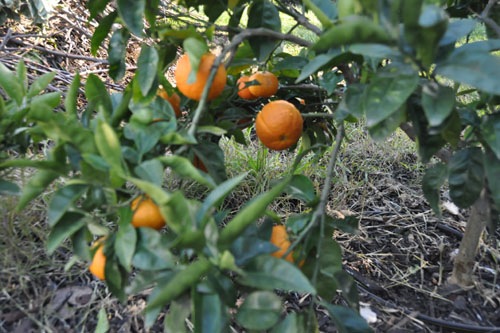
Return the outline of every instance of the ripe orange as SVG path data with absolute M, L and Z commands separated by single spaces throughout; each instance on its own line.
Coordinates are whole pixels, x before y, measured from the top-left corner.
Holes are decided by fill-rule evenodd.
M 261 72 L 259 71 L 250 76 L 249 81 L 257 81 L 260 83 L 257 85 L 253 85 L 248 87 L 250 93 L 257 97 L 269 97 L 275 94 L 278 90 L 279 82 L 276 76 L 272 73 L 267 71 Z
M 278 247 L 279 249 L 271 254 L 273 257 L 281 258 L 288 249 L 290 247 L 291 243 L 289 240 L 287 232 L 285 226 L 281 225 L 273 226 L 271 238 L 271 243 Z M 284 259 L 292 263 L 294 262 L 292 251 Z
M 188 83 L 191 70 L 191 64 L 187 53 L 181 57 L 177 63 L 176 68 L 174 73 L 177 86 L 180 92 L 189 98 L 194 100 L 199 101 L 208 78 L 210 74 L 211 68 L 216 58 L 214 54 L 210 53 L 204 54 L 201 58 L 195 81 Z M 219 96 L 222 92 L 226 84 L 227 74 L 224 66 L 221 64 L 218 68 L 208 94 L 208 100 L 211 100 Z
M 238 96 L 242 98 L 242 99 L 246 99 L 250 100 L 252 99 L 256 99 L 257 97 L 250 92 L 249 87 L 245 87 L 246 82 L 249 82 L 250 76 L 244 75 L 237 80 L 238 94 Z
M 133 210 L 132 225 L 137 228 L 140 227 L 149 227 L 158 230 L 165 226 L 166 222 L 160 212 L 159 208 L 153 200 L 146 196 L 139 196 L 131 202 L 131 209 Z
M 105 280 L 105 273 L 106 257 L 104 254 L 104 244 L 99 245 L 99 241 L 97 241 L 95 245 L 99 246 L 95 253 L 91 263 L 89 266 L 89 271 L 96 277 L 101 280 Z
M 159 88 L 158 91 L 157 95 L 162 98 L 168 101 L 171 105 L 174 111 L 177 118 L 179 118 L 182 114 L 181 110 L 180 105 L 181 100 L 179 95 L 175 92 L 173 92 L 170 96 L 168 93 L 164 88 Z
M 267 147 L 274 150 L 284 150 L 296 144 L 302 134 L 303 124 L 303 119 L 297 108 L 289 102 L 282 100 L 278 100 L 267 103 L 257 115 L 255 123 L 257 136 L 262 143 Z

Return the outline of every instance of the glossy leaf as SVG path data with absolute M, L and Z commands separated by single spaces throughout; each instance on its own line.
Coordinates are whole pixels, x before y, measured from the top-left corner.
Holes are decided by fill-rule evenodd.
M 251 261 L 248 265 L 244 267 L 246 274 L 238 279 L 239 283 L 248 286 L 262 289 L 263 290 L 271 290 L 278 289 L 288 291 L 292 291 L 316 294 L 315 288 L 311 284 L 305 275 L 294 265 L 284 260 L 266 255 L 262 255 Z
M 19 193 L 20 191 L 20 189 L 18 185 L 12 182 L 2 179 L 0 179 L 0 195 L 14 195 Z
M 335 5 L 331 1 L 327 0 L 304 0 L 304 3 L 309 10 L 313 12 L 324 28 L 329 28 L 333 23 L 333 22 L 337 17 L 337 9 Z
M 308 206 L 312 206 L 316 204 L 319 199 L 316 194 L 316 190 L 314 185 L 311 180 L 307 177 L 303 175 L 293 175 L 290 181 L 285 188 L 284 192 L 288 194 L 294 198 L 304 201 Z
M 378 123 L 368 128 L 371 138 L 376 141 L 380 141 L 384 140 L 395 132 L 399 127 L 402 123 L 406 121 L 406 108 L 403 104 L 403 107 L 401 107 L 394 112 Z
M 305 319 L 305 314 L 298 314 L 295 312 L 289 312 L 286 316 L 278 325 L 274 326 L 270 333 L 302 333 L 307 332 L 307 330 L 313 327 L 308 327 L 306 317 Z M 310 316 L 309 320 L 315 320 L 316 316 Z M 316 325 L 317 327 L 317 322 Z
M 3 63 L 0 63 L 0 87 L 2 87 L 7 95 L 15 101 L 17 105 L 21 105 L 23 100 L 23 82 L 20 82 L 14 73 L 7 68 Z
M 488 146 L 491 150 L 496 156 L 496 158 L 500 160 L 500 114 L 493 115 L 488 115 L 483 117 L 483 121 L 481 125 L 481 134 L 483 138 L 486 142 Z
M 500 159 L 496 158 L 495 154 L 492 153 L 491 150 L 486 150 L 484 164 L 485 172 L 487 180 L 488 187 L 491 193 L 491 197 L 496 205 L 496 206 L 500 208 Z
M 163 164 L 157 159 L 152 159 L 142 162 L 141 164 L 134 168 L 134 171 L 140 178 L 156 184 L 163 184 L 164 171 Z
M 116 237 L 114 245 L 115 252 L 120 263 L 128 272 L 131 272 L 132 260 L 136 251 L 137 231 L 132 224 L 128 221 L 121 221 L 117 232 L 116 233 Z M 121 210 L 128 210 L 128 208 L 121 208 Z M 123 213 L 121 217 L 123 219 Z M 131 212 L 129 217 L 131 217 Z
M 52 228 L 48 236 L 46 245 L 48 254 L 51 255 L 64 241 L 75 233 L 84 226 L 84 215 L 78 212 L 66 212 L 58 221 L 58 223 L 54 226 Z
M 30 98 L 35 96 L 42 92 L 43 90 L 47 88 L 50 83 L 54 78 L 56 74 L 56 72 L 50 72 L 37 77 L 35 80 L 31 85 L 27 93 L 27 97 Z
M 106 122 L 101 119 L 98 119 L 94 134 L 95 136 L 95 143 L 100 154 L 107 163 L 113 168 L 117 170 L 122 170 L 122 158 L 121 145 L 118 137 L 116 133 L 112 127 Z
M 77 72 L 72 81 L 66 94 L 64 101 L 64 107 L 65 111 L 69 118 L 73 119 L 77 119 L 78 115 L 77 104 L 78 100 L 78 96 L 81 83 L 80 82 L 80 74 Z
M 194 333 L 200 333 L 223 332 L 227 326 L 228 317 L 226 308 L 223 304 L 218 294 L 208 294 L 196 292 L 193 296 L 194 309 L 193 313 L 194 321 Z
M 331 318 L 332 318 L 339 333 L 372 333 L 373 331 L 367 323 L 366 321 L 359 313 L 352 309 L 345 307 L 324 302 L 321 302 L 322 304 L 327 310 Z
M 133 259 L 133 264 L 135 268 L 146 270 L 158 270 L 170 268 L 174 268 L 176 260 L 170 250 L 169 242 L 167 240 L 165 236 L 150 228 L 139 228 L 137 231 L 138 236 L 137 245 Z
M 93 74 L 90 74 L 87 79 L 85 85 L 85 95 L 87 99 L 89 104 L 96 108 L 101 106 L 105 116 L 110 115 L 112 108 L 112 103 L 108 92 L 104 84 L 99 77 Z
M 100 47 L 102 43 L 108 35 L 115 20 L 118 12 L 114 11 L 103 17 L 100 21 L 91 38 L 90 45 L 91 43 L 91 54 L 95 56 Z
M 456 205 L 462 208 L 469 208 L 476 200 L 478 198 L 483 187 L 484 176 L 483 161 L 483 154 L 480 148 L 466 148 L 456 152 L 451 158 L 448 165 L 449 171 L 449 176 L 448 180 L 450 191 L 450 197 Z
M 417 73 L 410 69 L 399 66 L 395 66 L 378 73 L 368 86 L 365 92 L 363 104 L 367 120 L 368 127 L 374 126 L 392 115 L 396 110 L 402 106 L 410 95 L 416 88 L 419 81 L 419 77 Z
M 141 52 L 138 59 L 138 68 L 136 74 L 136 78 L 138 82 L 143 96 L 146 96 L 150 90 L 156 78 L 157 67 L 159 59 L 159 55 L 155 48 L 145 44 L 142 47 Z
M 439 163 L 441 164 L 436 164 L 426 169 L 425 173 L 422 180 L 422 187 L 424 195 L 433 210 L 437 215 L 441 215 L 441 210 L 439 205 L 440 201 L 440 190 L 446 180 L 448 176 L 448 170 L 445 164 Z
M 401 53 L 396 49 L 386 45 L 380 44 L 362 43 L 364 44 L 354 44 L 349 47 L 349 51 L 356 54 L 360 54 L 367 57 L 378 58 L 383 59 L 387 58 L 388 59 L 402 58 Z
M 488 93 L 500 95 L 500 58 L 485 52 L 469 51 L 462 46 L 453 51 L 445 60 L 439 63 L 436 68 L 436 73 L 458 82 L 475 87 L 483 91 Z
M 47 212 L 47 218 L 49 226 L 53 227 L 59 220 L 66 213 L 70 207 L 72 207 L 75 201 L 80 198 L 83 194 L 88 188 L 88 186 L 84 184 L 71 184 L 63 187 L 56 191 L 51 200 Z
M 236 320 L 240 325 L 249 330 L 255 330 L 259 331 L 268 329 L 275 325 L 279 321 L 281 312 L 282 304 L 281 298 L 274 293 L 269 291 L 257 291 L 248 295 L 240 307 L 236 316 Z
M 118 12 L 123 21 L 129 30 L 135 35 L 140 37 L 143 33 L 143 20 L 145 5 L 146 0 L 117 0 L 117 6 Z
M 430 126 L 440 126 L 451 113 L 455 103 L 455 93 L 452 88 L 430 83 L 424 85 L 422 92 L 422 106 L 424 110 Z
M 260 28 L 266 28 L 274 31 L 281 32 L 281 22 L 278 10 L 272 2 L 268 0 L 257 0 L 253 2 L 248 11 L 248 22 L 247 27 L 251 29 Z M 254 53 L 260 61 L 266 60 L 277 44 L 276 40 L 264 37 L 253 37 L 248 40 Z
M 23 209 L 28 203 L 42 193 L 46 188 L 51 183 L 60 176 L 60 174 L 51 170 L 43 170 L 39 169 L 36 173 L 28 182 L 24 187 L 20 198 L 16 207 L 16 210 L 19 211 Z
M 186 333 L 188 332 L 185 321 L 191 313 L 191 305 L 190 299 L 186 298 L 181 298 L 170 303 L 168 312 L 165 316 L 164 327 L 164 332 L 169 333 Z
M 326 53 L 318 55 L 312 59 L 307 64 L 303 66 L 301 72 L 299 76 L 295 82 L 298 83 L 306 79 L 331 62 L 334 58 L 338 57 L 341 53 L 339 49 L 334 49 Z
M 210 176 L 206 174 L 201 172 L 195 167 L 193 165 L 190 160 L 185 157 L 174 155 L 160 157 L 159 159 L 164 165 L 170 167 L 175 173 L 184 178 L 192 179 L 210 188 L 215 188 L 216 184 Z
M 118 81 L 124 76 L 126 68 L 125 60 L 125 56 L 127 51 L 127 43 L 130 36 L 128 32 L 124 28 L 115 30 L 111 37 L 108 47 L 108 58 L 109 68 L 108 72 L 110 76 L 114 81 Z

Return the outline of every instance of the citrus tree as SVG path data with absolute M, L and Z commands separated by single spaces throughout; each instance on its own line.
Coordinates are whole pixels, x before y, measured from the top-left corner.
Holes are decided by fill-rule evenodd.
M 440 215 L 440 189 L 446 184 L 453 202 L 463 208 L 473 207 L 451 282 L 470 285 L 475 251 L 485 222 L 496 223 L 500 201 L 500 116 L 498 112 L 500 89 L 500 60 L 494 52 L 500 48 L 497 2 L 400 0 L 374 2 L 365 0 L 249 1 L 189 1 L 167 2 L 138 0 L 88 1 L 89 12 L 99 23 L 92 38 L 93 52 L 105 42 L 108 48 L 109 76 L 124 85 L 123 91 L 109 92 L 100 77 L 91 74 L 83 81 L 77 74 L 63 99 L 59 93 L 43 93 L 54 76 L 49 73 L 28 84 L 23 62 L 12 72 L 0 64 L 0 85 L 5 96 L 0 101 L 0 127 L 2 151 L 0 163 L 2 193 L 17 193 L 18 186 L 8 180 L 8 174 L 22 167 L 37 170 L 20 192 L 18 210 L 51 186 L 54 190 L 47 208 L 47 219 L 50 230 L 47 247 L 50 254 L 68 239 L 77 257 L 88 262 L 91 273 L 105 281 L 110 291 L 123 301 L 127 296 L 152 287 L 145 312 L 145 324 L 150 327 L 165 308 L 165 331 L 184 332 L 186 318 L 190 318 L 196 332 L 220 332 L 233 322 L 250 331 L 311 332 L 319 327 L 314 310 L 319 305 L 328 312 L 340 332 L 371 332 L 370 328 L 358 313 L 358 298 L 355 283 L 342 268 L 342 250 L 332 237 L 333 231 L 355 232 L 357 218 L 335 219 L 325 213 L 333 172 L 344 135 L 344 123 L 362 121 L 375 140 L 384 140 L 401 127 L 415 142 L 421 161 L 427 165 L 422 187 L 432 209 Z M 234 211 L 225 209 L 224 203 L 248 174 L 228 178 L 219 139 L 227 135 L 245 147 L 244 129 L 254 124 L 258 140 L 269 149 L 297 155 L 281 179 Z M 328 175 L 319 191 L 298 169 L 304 155 L 329 153 Z M 282 195 L 302 201 L 309 210 L 284 218 L 269 210 L 269 204 Z M 274 290 L 310 295 L 310 306 L 299 312 L 282 314 L 283 294 Z M 125 79 L 127 46 L 131 38 L 142 41 L 136 72 Z M 181 188 L 167 188 L 165 177 L 174 177 L 198 184 L 206 193 L 193 199 Z M 484 40 L 470 42 L 469 35 L 483 23 L 487 28 Z M 47 146 L 41 159 L 23 158 L 25 152 Z M 330 304 L 339 290 L 348 307 Z M 286 32 L 281 28 L 284 16 L 296 23 Z M 81 90 L 87 102 L 83 107 L 76 102 Z M 169 81 L 166 72 L 174 71 Z

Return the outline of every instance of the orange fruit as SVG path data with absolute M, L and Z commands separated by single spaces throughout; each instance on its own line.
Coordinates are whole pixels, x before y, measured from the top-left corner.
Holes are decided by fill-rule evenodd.
M 211 69 L 216 57 L 211 53 L 206 53 L 201 57 L 198 70 L 194 82 L 188 82 L 191 71 L 191 64 L 187 53 L 181 57 L 177 63 L 174 75 L 178 90 L 183 94 L 189 98 L 198 101 L 201 99 L 202 93 L 208 79 Z M 208 94 L 208 100 L 211 100 L 219 96 L 222 92 L 226 84 L 227 74 L 224 66 L 221 64 L 218 68 Z
M 195 154 L 193 161 L 193 165 L 198 169 L 202 171 L 207 173 L 208 171 L 205 165 L 200 158 L 196 155 Z
M 168 93 L 164 88 L 159 88 L 158 91 L 157 95 L 170 103 L 174 111 L 177 118 L 179 118 L 182 114 L 181 107 L 180 109 L 180 104 L 181 100 L 179 95 L 175 92 L 173 92 L 170 96 Z
M 153 200 L 146 196 L 139 196 L 131 202 L 131 208 L 133 211 L 132 221 L 131 222 L 134 227 L 149 227 L 158 230 L 165 226 L 166 222 L 160 212 L 159 208 Z
M 255 123 L 257 138 L 267 147 L 274 150 L 283 150 L 289 148 L 297 143 L 302 133 L 303 125 L 303 119 L 299 111 L 292 103 L 282 100 L 278 100 L 267 103 L 257 115 Z
M 243 99 L 251 100 L 252 99 L 256 99 L 257 97 L 250 92 L 249 87 L 246 87 L 246 82 L 249 82 L 250 76 L 244 75 L 237 80 L 238 94 L 238 96 L 242 98 Z
M 271 254 L 273 257 L 281 258 L 291 245 L 285 226 L 281 225 L 273 226 L 271 238 L 271 243 L 279 248 L 279 249 Z M 292 263 L 294 262 L 293 255 L 293 251 L 287 255 L 284 259 Z
M 101 280 L 105 280 L 105 273 L 106 257 L 104 254 L 104 244 L 99 245 L 100 241 L 97 241 L 95 246 L 99 246 L 94 255 L 90 265 L 89 266 L 89 271 L 96 277 Z
M 275 94 L 278 90 L 279 82 L 276 76 L 272 73 L 267 71 L 260 71 L 255 73 L 249 77 L 249 81 L 258 81 L 259 85 L 253 85 L 248 87 L 250 93 L 257 97 L 269 97 Z

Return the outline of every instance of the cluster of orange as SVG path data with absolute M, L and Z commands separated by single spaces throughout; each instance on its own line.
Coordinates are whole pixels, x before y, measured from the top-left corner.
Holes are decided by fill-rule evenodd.
M 275 100 L 266 104 L 257 115 L 255 122 L 256 134 L 260 141 L 267 147 L 274 150 L 283 150 L 292 147 L 299 139 L 302 133 L 303 119 L 300 113 L 294 105 L 284 100 Z M 175 72 L 175 77 L 177 88 L 182 94 L 189 98 L 197 101 L 201 100 L 202 94 L 213 64 L 216 58 L 211 52 L 201 56 L 199 67 L 194 80 L 190 80 L 191 66 L 188 54 L 184 54 L 178 61 Z M 278 90 L 279 83 L 277 78 L 273 73 L 266 71 L 259 71 L 249 76 L 241 76 L 238 80 L 238 95 L 244 99 L 251 99 L 272 97 Z M 134 212 L 131 223 L 136 227 L 148 227 L 160 230 L 166 223 L 157 205 L 148 197 L 140 196 L 132 201 L 131 208 Z M 97 248 L 89 268 L 92 274 L 103 280 L 105 276 L 105 268 L 106 258 L 102 238 L 93 245 Z M 225 88 L 227 77 L 225 68 L 221 63 L 217 70 L 207 97 L 208 101 L 214 99 L 220 95 Z M 290 245 L 286 231 L 283 226 L 274 226 L 271 242 L 281 249 L 273 254 L 279 258 L 284 254 Z M 169 93 L 161 87 L 158 91 L 158 96 L 168 101 L 171 105 L 177 117 L 181 117 L 180 96 L 175 92 Z M 202 171 L 208 172 L 199 157 L 195 156 L 193 164 Z M 293 263 L 293 257 L 291 252 L 285 259 Z
M 292 104 L 284 100 L 276 100 L 267 103 L 257 115 L 255 122 L 257 138 L 267 147 L 274 150 L 286 150 L 296 144 L 302 134 L 303 126 L 303 119 L 297 108 Z M 191 65 L 188 54 L 184 54 L 179 60 L 174 74 L 177 88 L 182 94 L 189 98 L 197 101 L 201 99 L 203 90 L 208 79 L 213 64 L 216 58 L 214 54 L 208 53 L 201 57 L 199 67 L 194 80 L 190 81 Z M 238 96 L 243 99 L 251 100 L 259 98 L 267 98 L 275 95 L 278 90 L 279 84 L 277 77 L 273 73 L 266 71 L 259 71 L 251 75 L 243 75 L 237 80 Z M 212 100 L 221 94 L 226 84 L 227 78 L 225 67 L 221 63 L 217 70 L 207 96 L 208 100 Z M 181 115 L 179 97 L 175 92 L 170 95 L 164 90 L 160 90 L 159 95 L 171 103 L 178 117 Z
M 137 228 L 142 227 L 147 227 L 159 230 L 165 226 L 166 222 L 161 213 L 158 206 L 156 204 L 151 198 L 144 196 L 139 196 L 132 201 L 130 206 L 133 212 L 133 214 L 131 222 L 133 226 Z M 106 257 L 104 253 L 104 237 L 94 243 L 93 248 L 98 247 L 94 254 L 92 261 L 89 267 L 90 272 L 99 279 L 104 280 L 105 278 L 105 273 Z

